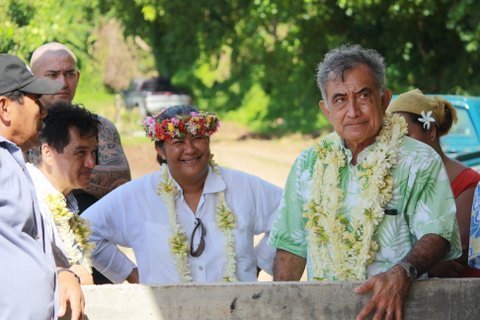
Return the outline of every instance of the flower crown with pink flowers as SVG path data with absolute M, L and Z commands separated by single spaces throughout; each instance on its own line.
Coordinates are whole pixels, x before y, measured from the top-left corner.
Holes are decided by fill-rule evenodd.
M 143 123 L 144 128 L 147 136 L 153 141 L 161 142 L 162 141 L 169 141 L 175 138 L 183 138 L 188 134 L 194 135 L 209 136 L 216 132 L 221 123 L 215 114 L 206 112 L 192 112 L 188 115 L 181 115 L 172 117 L 172 118 L 160 120 L 160 114 L 154 117 L 150 116 L 146 117 Z

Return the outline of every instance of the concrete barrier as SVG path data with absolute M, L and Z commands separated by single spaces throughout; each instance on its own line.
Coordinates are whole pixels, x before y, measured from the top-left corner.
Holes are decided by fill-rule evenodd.
M 125 284 L 121 285 L 83 286 L 86 302 L 86 314 L 89 320 L 118 319 L 131 320 L 168 319 L 317 319 L 354 319 L 368 299 L 368 295 L 357 295 L 352 291 L 359 283 L 352 282 L 338 283 L 278 282 L 274 283 L 210 284 L 191 284 L 151 286 Z M 405 307 L 405 319 L 477 319 L 480 315 L 480 279 L 430 279 L 417 281 L 412 288 Z

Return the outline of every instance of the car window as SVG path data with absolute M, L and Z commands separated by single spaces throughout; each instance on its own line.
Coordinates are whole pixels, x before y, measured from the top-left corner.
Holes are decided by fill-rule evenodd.
M 170 79 L 160 78 L 152 78 L 154 79 L 149 79 L 143 82 L 141 89 L 143 91 L 157 92 L 161 92 L 168 91 L 173 93 L 174 89 L 169 80 Z
M 449 135 L 458 135 L 470 138 L 476 138 L 476 136 L 474 126 L 470 117 L 467 110 L 463 108 L 457 108 L 457 115 L 458 119 L 457 123 L 453 125 L 449 133 Z

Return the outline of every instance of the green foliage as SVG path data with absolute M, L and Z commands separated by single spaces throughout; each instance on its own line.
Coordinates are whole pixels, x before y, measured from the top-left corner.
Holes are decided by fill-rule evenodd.
M 480 86 L 478 79 L 480 64 L 480 2 L 473 0 L 339 0 L 335 1 L 319 0 L 134 0 L 130 1 L 118 0 L 1 0 L 0 5 L 0 51 L 18 54 L 26 60 L 37 46 L 47 41 L 59 41 L 71 46 L 78 55 L 83 77 L 78 97 L 92 105 L 113 99 L 101 86 L 105 70 L 94 57 L 93 44 L 97 40 L 92 32 L 101 21 L 115 16 L 124 24 L 126 34 L 142 37 L 152 49 L 156 68 L 161 76 L 170 76 L 174 84 L 187 88 L 200 108 L 220 112 L 225 117 L 241 121 L 257 131 L 283 133 L 294 131 L 316 133 L 328 123 L 318 110 L 318 101 L 321 97 L 315 83 L 315 71 L 318 63 L 329 49 L 345 43 L 357 43 L 377 50 L 385 56 L 388 64 L 387 77 L 389 86 L 397 93 L 417 86 L 427 93 L 456 93 L 480 95 Z
M 94 22 L 98 20 L 96 7 L 97 5 L 96 1 L 84 0 L 44 0 L 40 1 L 30 0 L 2 0 L 0 3 L 0 51 L 19 55 L 23 59 L 28 60 L 31 54 L 37 47 L 46 42 L 53 41 L 58 41 L 64 43 L 81 52 L 87 52 L 93 40 L 90 38 L 92 30 L 95 26 Z
M 200 107 L 226 112 L 233 117 L 249 123 L 252 128 L 264 132 L 315 131 L 327 121 L 318 113 L 317 101 L 321 98 L 314 81 L 316 65 L 329 49 L 344 43 L 356 43 L 376 49 L 387 58 L 389 85 L 397 93 L 413 87 L 419 87 L 428 92 L 480 94 L 477 76 L 480 66 L 478 48 L 480 33 L 479 14 L 480 2 L 472 0 L 460 0 L 455 2 L 444 0 L 409 0 L 387 1 L 374 0 L 302 1 L 274 0 L 200 0 L 194 1 L 136 0 L 133 6 L 120 0 L 104 0 L 102 4 L 106 4 L 124 21 L 128 32 L 142 35 L 152 47 L 160 74 L 173 76 L 175 83 L 190 87 Z

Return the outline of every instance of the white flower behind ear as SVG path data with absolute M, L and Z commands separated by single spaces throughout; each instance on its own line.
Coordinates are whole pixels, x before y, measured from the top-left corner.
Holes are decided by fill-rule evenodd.
M 426 115 L 422 109 L 421 114 L 422 118 L 418 118 L 419 121 L 423 123 L 423 128 L 429 130 L 431 126 L 431 123 L 435 122 L 435 119 L 430 115 L 432 115 L 432 111 L 428 111 Z

